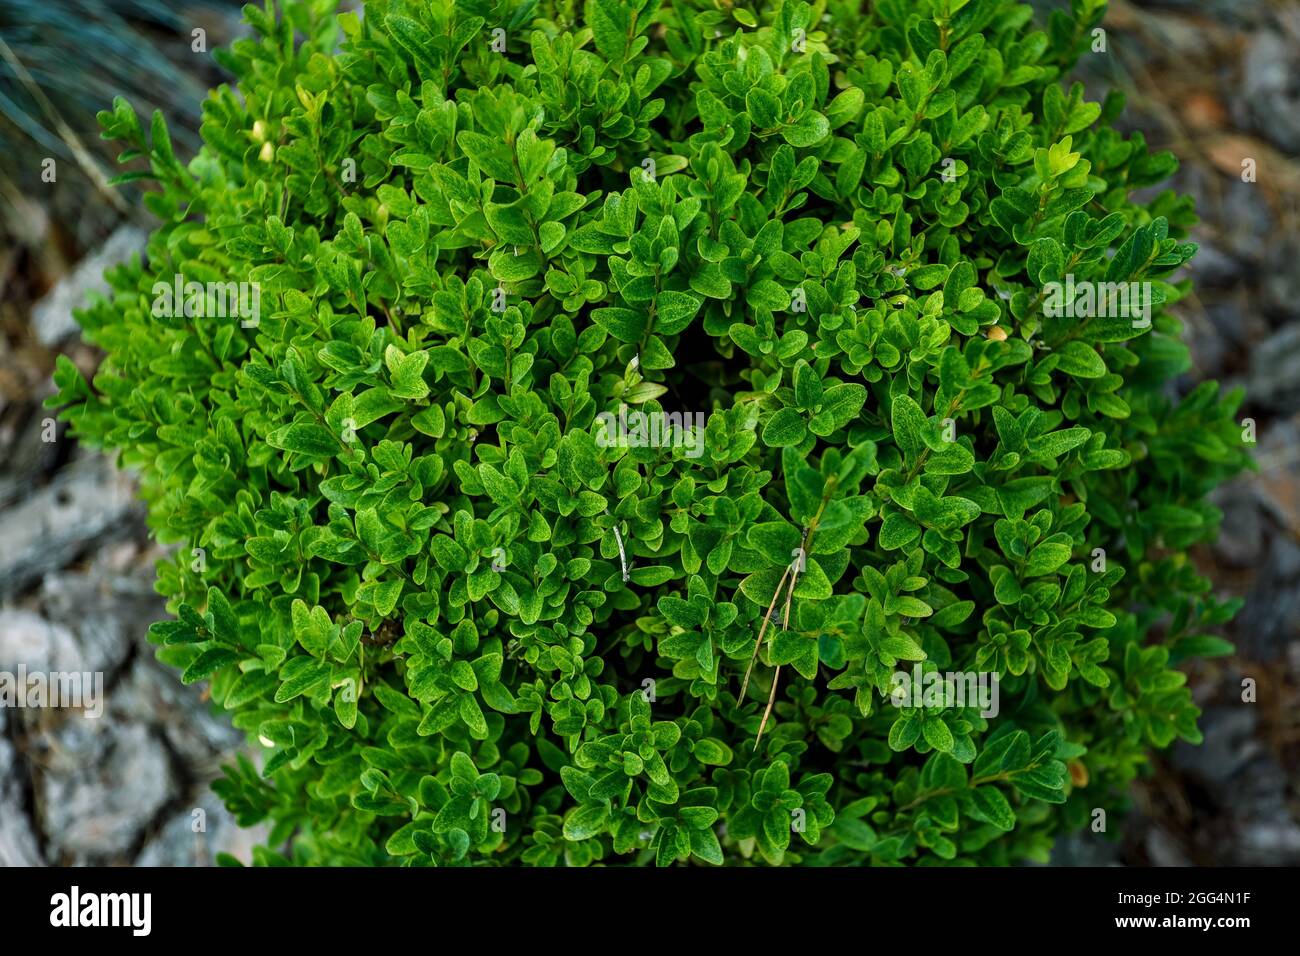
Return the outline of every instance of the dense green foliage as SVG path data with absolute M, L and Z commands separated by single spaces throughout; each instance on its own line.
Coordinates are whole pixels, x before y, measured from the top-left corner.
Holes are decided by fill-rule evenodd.
M 1151 748 L 1200 737 L 1179 660 L 1226 650 L 1209 632 L 1231 615 L 1187 559 L 1221 518 L 1204 495 L 1247 462 L 1235 405 L 1210 383 L 1179 399 L 1170 382 L 1190 365 L 1177 322 L 1160 307 L 1187 290 L 1164 280 L 1192 256 L 1190 202 L 1167 193 L 1140 204 L 1130 194 L 1165 179 L 1176 163 L 1112 129 L 1121 98 L 1094 105 L 1060 76 L 1092 42 L 1102 0 L 1076 0 L 1041 29 L 1011 0 L 750 2 L 379 0 L 338 19 L 321 0 L 245 12 L 257 34 L 222 55 L 239 80 L 204 103 L 204 149 L 187 164 L 122 101 L 101 121 L 159 183 L 147 201 L 160 220 L 147 260 L 112 271 L 113 295 L 80 316 L 87 338 L 108 354 L 92 384 L 65 362 L 56 376 L 78 434 L 138 470 L 158 540 L 180 544 L 158 579 L 178 618 L 152 627 L 162 658 L 200 681 L 268 753 L 262 771 L 244 760 L 217 787 L 244 823 L 269 820 L 300 863 L 1001 863 L 1044 858 L 1056 834 L 1090 825 L 1094 808 L 1118 808 Z M 999 673 L 1000 713 L 969 706 L 894 706 L 890 675 L 919 663 L 926 670 Z M 1064 279 L 1153 283 L 1153 321 L 1049 315 L 1047 285 Z M 597 413 L 708 412 L 704 447 L 607 447 Z M 211 298 L 169 309 L 153 285 L 258 282 L 261 321 L 215 316 Z

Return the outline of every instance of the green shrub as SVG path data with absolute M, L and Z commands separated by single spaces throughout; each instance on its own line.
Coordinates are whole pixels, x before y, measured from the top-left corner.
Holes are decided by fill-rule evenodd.
M 720 9 L 707 2 L 377 2 L 339 18 L 320 0 L 245 12 L 256 33 L 223 56 L 240 83 L 204 103 L 204 150 L 182 164 L 158 121 L 146 132 L 124 101 L 101 121 L 158 182 L 148 261 L 112 271 L 113 295 L 82 314 L 86 338 L 108 354 L 91 385 L 65 360 L 56 378 L 78 434 L 138 471 L 157 539 L 180 545 L 158 573 L 177 619 L 151 628 L 161 658 L 199 681 L 267 753 L 262 770 L 243 760 L 216 787 L 244 824 L 268 820 L 296 863 L 1002 863 L 1045 858 L 1055 836 L 1121 807 L 1151 748 L 1200 737 L 1179 660 L 1232 649 L 1208 633 L 1232 615 L 1188 560 L 1221 519 L 1204 495 L 1247 462 L 1236 405 L 1210 382 L 1179 399 L 1171 381 L 1190 367 L 1179 322 L 1160 308 L 1188 290 L 1165 280 L 1193 255 L 1191 203 L 1170 193 L 1133 201 L 1176 165 L 1112 129 L 1121 98 L 1090 104 L 1060 76 L 1094 41 L 1102 0 L 1078 0 L 1037 31 L 1028 7 L 1003 0 L 755 3 Z M 969 698 L 897 696 L 911 671 L 1000 675 L 997 714 Z M 707 428 L 617 444 L 608 427 L 706 412 Z M 1060 293 L 1102 282 L 1150 284 L 1125 314 Z

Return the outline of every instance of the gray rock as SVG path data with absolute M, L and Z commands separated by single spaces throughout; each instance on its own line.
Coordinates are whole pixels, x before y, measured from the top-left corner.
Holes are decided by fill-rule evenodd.
M 1264 237 L 1274 234 L 1276 223 L 1265 192 L 1258 183 L 1247 183 L 1233 177 L 1223 184 L 1220 208 L 1226 211 L 1219 223 L 1219 243 L 1223 252 L 1246 262 L 1258 262 L 1262 257 L 1265 245 Z
M 82 667 L 82 656 L 76 640 L 71 631 L 60 625 L 54 624 L 30 610 L 4 606 L 0 611 L 0 669 L 14 671 L 21 665 L 29 671 L 80 671 L 86 669 Z
M 1270 10 L 1269 0 L 1142 0 L 1133 4 L 1143 11 L 1164 9 L 1202 16 L 1219 23 L 1252 25 L 1261 23 L 1268 18 Z
M 1238 865 L 1253 866 L 1294 866 L 1300 863 L 1300 828 L 1295 821 L 1284 816 L 1267 821 L 1252 822 L 1243 827 L 1238 836 L 1238 847 L 1235 854 Z
M 1197 284 L 1198 288 L 1229 286 L 1241 279 L 1243 272 L 1242 263 L 1235 257 L 1221 250 L 1202 230 L 1193 236 L 1199 247 L 1196 255 L 1187 268 L 1189 274 Z
M 33 866 L 44 865 L 38 845 L 25 810 L 22 789 L 27 771 L 19 765 L 19 757 L 5 733 L 7 716 L 4 710 L 0 708 L 0 867 Z
M 1263 553 L 1265 542 L 1263 524 L 1258 503 L 1250 485 L 1239 481 L 1215 490 L 1210 499 L 1224 514 L 1219 537 L 1212 546 L 1215 556 L 1228 566 L 1238 568 L 1256 567 Z
M 1295 152 L 1300 146 L 1300 78 L 1296 70 L 1297 54 L 1296 45 L 1276 29 L 1265 29 L 1255 33 L 1242 60 L 1243 74 L 1243 94 L 1236 98 L 1237 103 L 1249 111 L 1253 124 L 1259 131 L 1288 152 Z
M 215 865 L 217 853 L 227 853 L 247 864 L 251 862 L 252 847 L 265 842 L 268 831 L 266 826 L 241 829 L 216 796 L 205 788 L 193 807 L 180 809 L 165 821 L 159 830 L 150 836 L 135 862 L 135 866 L 179 867 Z
M 1120 843 L 1107 835 L 1086 830 L 1061 836 L 1056 841 L 1051 852 L 1050 866 L 1118 866 L 1121 849 Z
M 1268 422 L 1260 438 L 1256 459 L 1259 471 L 1253 482 L 1253 489 L 1261 505 L 1276 524 L 1295 539 L 1300 540 L 1300 416 L 1289 420 L 1277 419 Z
M 77 639 L 85 669 L 114 673 L 127 656 L 133 643 L 145 646 L 148 624 L 164 616 L 164 602 L 142 578 L 92 572 L 51 574 L 44 579 L 38 598 L 45 618 L 69 628 Z
M 1273 661 L 1286 655 L 1288 646 L 1300 632 L 1300 547 L 1283 535 L 1275 535 L 1238 620 L 1236 636 L 1239 654 L 1244 658 L 1264 662 Z
M 53 854 L 62 854 L 76 862 L 117 862 L 132 851 L 153 819 L 176 795 L 176 783 L 164 745 L 143 726 L 72 717 L 51 734 L 40 777 L 40 803 L 43 813 L 43 827 Z
M 1225 862 L 1237 865 L 1261 866 L 1296 865 L 1300 860 L 1300 825 L 1294 820 L 1289 807 L 1289 785 L 1287 774 L 1270 753 L 1262 752 L 1240 770 L 1236 776 L 1230 798 L 1223 802 L 1223 810 L 1236 826 L 1231 848 L 1223 855 Z
M 204 689 L 197 685 L 186 686 L 181 683 L 177 672 L 157 663 L 152 646 L 142 647 L 132 667 L 119 682 L 110 703 L 110 718 L 153 725 L 197 777 L 208 778 L 217 775 L 221 763 L 228 761 L 230 753 L 242 746 L 244 736 L 232 727 L 227 714 L 214 712 L 214 706 L 204 698 Z
M 1182 16 L 1147 12 L 1141 17 L 1142 31 L 1149 55 L 1161 59 L 1176 59 L 1180 61 L 1194 61 L 1211 54 L 1213 41 L 1218 37 L 1202 25 Z
M 1152 864 L 1161 867 L 1175 867 L 1188 866 L 1191 862 L 1183 848 L 1172 834 L 1161 826 L 1153 826 L 1146 832 L 1145 847 Z
M 1289 413 L 1300 398 L 1300 322 L 1284 327 L 1254 349 L 1247 388 L 1253 404 Z
M 0 540 L 6 545 L 0 553 L 0 598 L 12 596 L 50 572 L 63 567 L 92 543 L 112 533 L 122 533 L 135 528 L 135 516 L 140 513 L 129 477 L 103 458 L 95 456 L 77 461 L 61 470 L 51 484 L 35 491 L 11 508 L 0 512 Z
M 26 495 L 34 485 L 44 482 L 46 475 L 57 466 L 61 440 L 65 440 L 63 426 L 57 422 L 54 410 L 40 408 L 35 395 L 30 400 L 10 406 L 9 421 L 3 423 L 4 415 L 0 416 L 0 509 Z
M 1179 740 L 1171 752 L 1171 761 L 1174 767 L 1198 779 L 1217 795 L 1227 797 L 1236 779 L 1250 760 L 1260 752 L 1261 746 L 1254 736 L 1257 723 L 1255 705 L 1242 703 L 1207 708 L 1199 723 L 1204 737 L 1202 745 L 1193 746 Z
M 13 668 L 22 663 L 28 670 L 102 673 L 109 682 L 128 656 L 134 639 L 143 644 L 148 623 L 164 614 L 162 602 L 142 580 L 126 576 L 72 572 L 47 575 L 35 601 L 42 614 L 25 607 L 0 607 L 0 666 Z
M 1285 37 L 1271 31 L 1262 31 L 1253 35 L 1247 52 L 1242 61 L 1245 97 L 1266 97 L 1287 91 L 1291 84 L 1292 70 L 1288 67 L 1289 51 Z
M 37 339 L 46 347 L 54 347 L 77 332 L 78 327 L 72 310 L 86 306 L 90 293 L 108 294 L 109 287 L 103 276 L 105 269 L 128 260 L 130 256 L 143 251 L 147 240 L 147 233 L 130 224 L 121 226 L 113 232 L 101 247 L 81 260 L 74 271 L 57 283 L 52 290 L 32 308 L 31 319 Z
M 1258 279 L 1259 297 L 1268 314 L 1282 317 L 1293 325 L 1300 321 L 1300 276 L 1294 266 L 1300 258 L 1300 240 L 1284 230 L 1281 235 L 1271 237 L 1258 256 L 1261 261 L 1261 271 Z
M 1206 378 L 1220 379 L 1227 373 L 1227 363 L 1233 359 L 1237 348 L 1228 336 L 1235 335 L 1232 321 L 1239 310 L 1234 303 L 1221 303 L 1203 298 L 1206 310 L 1187 309 L 1180 313 L 1185 321 L 1186 340 L 1193 359 L 1193 365 L 1186 378 L 1184 393 Z

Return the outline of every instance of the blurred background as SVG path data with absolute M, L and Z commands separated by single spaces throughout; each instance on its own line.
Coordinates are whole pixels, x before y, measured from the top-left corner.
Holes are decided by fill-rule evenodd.
M 209 865 L 218 851 L 244 859 L 262 833 L 239 830 L 207 788 L 243 740 L 201 695 L 155 662 L 144 631 L 164 610 L 152 586 L 156 558 L 129 480 L 110 460 L 75 444 L 42 406 L 59 353 L 92 374 L 100 356 L 79 342 L 72 310 L 102 287 L 102 270 L 141 252 L 150 224 L 131 187 L 106 187 L 116 170 L 114 150 L 100 141 L 94 115 L 122 94 L 144 115 L 156 107 L 169 114 L 178 156 L 186 160 L 198 147 L 198 109 L 207 88 L 225 79 L 210 51 L 243 34 L 238 4 L 227 0 L 4 0 L 0 8 L 0 669 L 103 671 L 106 715 L 95 721 L 58 709 L 0 709 L 0 865 L 83 864 Z M 1177 746 L 1155 758 L 1150 776 L 1134 786 L 1132 815 L 1108 835 L 1086 834 L 1061 841 L 1052 861 L 1062 865 L 1300 865 L 1300 347 L 1300 0 L 1119 0 L 1106 15 L 1106 52 L 1086 54 L 1076 73 L 1096 100 L 1115 87 L 1129 96 L 1123 124 L 1183 161 L 1172 188 L 1195 197 L 1202 220 L 1194 237 L 1202 249 L 1192 265 L 1198 292 L 1178 306 L 1193 353 L 1195 369 L 1175 385 L 1182 392 L 1208 377 L 1249 389 L 1243 414 L 1258 422 L 1258 470 L 1221 489 L 1215 500 L 1225 515 L 1221 540 L 1195 557 L 1221 597 L 1244 596 L 1246 607 L 1223 635 L 1237 645 L 1236 656 L 1193 664 L 1189 679 L 1202 710 L 1203 747 Z M 1242 704 L 1240 683 L 1249 676 L 1259 685 L 1257 703 Z M 1246 159 L 1255 160 L 1256 182 L 1242 181 Z M 1045 11 L 1065 1 L 1034 0 Z

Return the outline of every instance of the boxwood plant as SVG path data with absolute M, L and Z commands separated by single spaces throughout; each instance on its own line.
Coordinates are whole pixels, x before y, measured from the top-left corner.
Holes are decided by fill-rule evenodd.
M 149 629 L 163 660 L 210 689 L 261 756 L 229 768 L 215 787 L 243 824 L 270 821 L 270 845 L 255 860 L 309 864 L 1000 864 L 1043 859 L 1061 832 L 1100 833 L 1155 748 L 1200 737 L 1180 661 L 1230 650 L 1213 632 L 1236 608 L 1214 599 L 1188 556 L 1221 519 L 1204 496 L 1247 462 L 1235 396 L 1172 386 L 1190 363 L 1168 305 L 1189 290 L 1172 275 L 1192 257 L 1190 201 L 1153 190 L 1176 162 L 1112 128 L 1123 98 L 1094 103 L 1062 78 L 1079 55 L 1101 55 L 1103 0 L 1074 0 L 1043 23 L 1012 0 L 737 0 L 377 0 L 337 17 L 328 0 L 245 8 L 253 33 L 218 56 L 238 80 L 203 103 L 203 150 L 177 158 L 161 119 L 144 125 L 125 101 L 100 116 L 159 221 L 144 259 L 109 271 L 112 290 L 80 313 L 86 339 L 106 354 L 91 382 L 63 360 L 55 399 L 80 436 L 137 472 L 157 540 L 175 546 L 157 575 L 174 617 Z M 897 673 L 997 675 L 999 702 L 894 696 Z M 703 416 L 700 431 L 639 429 L 672 413 Z M 1061 302 L 1060 286 L 1112 292 Z

